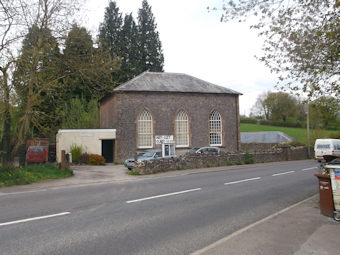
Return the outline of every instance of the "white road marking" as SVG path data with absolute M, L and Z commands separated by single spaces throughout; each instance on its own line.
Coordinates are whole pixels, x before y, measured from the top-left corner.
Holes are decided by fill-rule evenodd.
M 316 167 L 310 167 L 312 168 L 307 168 L 300 170 L 302 171 L 306 171 L 318 168 Z
M 271 175 L 274 176 L 278 176 L 287 174 L 292 173 L 296 172 L 294 171 L 287 171 L 289 172 L 284 172 Z
M 201 188 L 198 188 L 194 189 L 187 190 L 176 192 L 170 193 L 159 195 L 143 198 L 134 200 L 126 201 L 126 203 L 132 203 L 148 200 L 158 198 L 170 196 L 177 195 L 190 192 L 197 191 L 201 190 Z
M 19 192 L 4 193 L 2 192 L 1 191 L 0 196 L 11 195 L 21 194 L 32 193 L 43 191 L 47 191 L 47 189 L 40 189 L 38 190 L 25 191 Z
M 12 225 L 13 224 L 22 223 L 32 221 L 43 219 L 55 217 L 62 216 L 69 214 L 71 213 L 69 212 L 65 212 L 61 213 L 55 214 L 50 215 L 42 216 L 31 218 L 30 218 L 14 221 L 2 223 L 0 223 L 0 226 Z
M 254 180 L 258 180 L 262 178 L 260 177 L 254 177 L 256 178 L 245 179 L 237 181 L 230 182 L 226 183 L 224 183 L 224 185 L 228 185 L 233 184 L 245 182 Z

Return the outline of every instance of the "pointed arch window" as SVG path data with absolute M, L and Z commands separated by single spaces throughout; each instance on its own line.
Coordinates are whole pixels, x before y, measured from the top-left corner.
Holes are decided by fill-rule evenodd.
M 218 111 L 214 110 L 210 115 L 209 121 L 210 139 L 210 146 L 221 146 L 222 144 L 222 122 L 220 113 Z
M 176 143 L 176 147 L 188 147 L 189 145 L 189 130 L 188 117 L 187 113 L 183 110 L 180 110 L 177 115 L 176 117 L 175 124 L 175 131 Z
M 138 148 L 152 148 L 153 146 L 153 132 L 152 117 L 151 113 L 147 110 L 145 108 L 140 114 L 138 118 Z

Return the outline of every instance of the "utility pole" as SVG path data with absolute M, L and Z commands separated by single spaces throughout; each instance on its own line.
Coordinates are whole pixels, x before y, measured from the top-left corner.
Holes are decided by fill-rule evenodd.
M 308 153 L 308 157 L 309 159 L 311 155 L 310 150 L 310 135 L 309 120 L 310 117 L 309 114 L 310 116 L 309 111 L 309 101 L 307 101 L 307 139 Z

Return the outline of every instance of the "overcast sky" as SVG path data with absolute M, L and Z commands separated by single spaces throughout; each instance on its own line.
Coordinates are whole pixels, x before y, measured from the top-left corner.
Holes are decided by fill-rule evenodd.
M 185 73 L 218 85 L 230 88 L 243 94 L 240 98 L 240 114 L 247 114 L 255 102 L 257 95 L 265 91 L 274 91 L 276 79 L 264 65 L 253 57 L 261 54 L 261 39 L 257 38 L 256 32 L 250 31 L 247 24 L 239 23 L 220 23 L 221 12 L 208 12 L 207 7 L 220 6 L 222 1 L 216 0 L 148 0 L 154 14 L 164 53 L 165 63 L 164 70 L 168 72 Z M 105 8 L 108 4 L 109 0 L 87 0 L 82 23 L 96 35 L 99 25 L 103 20 Z M 124 14 L 132 12 L 136 18 L 138 10 L 141 6 L 142 0 L 116 0 L 117 5 Z

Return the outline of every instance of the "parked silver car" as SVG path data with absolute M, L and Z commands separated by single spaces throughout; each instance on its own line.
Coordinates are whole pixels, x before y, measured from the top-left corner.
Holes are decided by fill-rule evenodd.
M 139 154 L 138 153 L 137 160 L 139 162 L 149 160 L 158 159 L 162 158 L 162 152 L 161 150 L 149 149 L 151 150 L 146 150 L 146 151 Z M 124 166 L 130 170 L 134 167 L 134 162 L 135 162 L 134 158 L 129 158 L 125 160 L 124 165 Z

